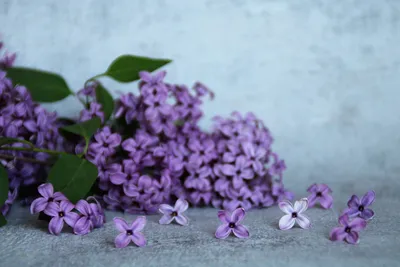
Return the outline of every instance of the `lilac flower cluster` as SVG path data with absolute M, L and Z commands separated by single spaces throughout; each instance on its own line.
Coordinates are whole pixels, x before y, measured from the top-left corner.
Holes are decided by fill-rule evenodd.
M 63 138 L 59 135 L 57 117 L 55 113 L 51 113 L 47 111 L 37 103 L 33 102 L 30 94 L 26 88 L 22 86 L 14 86 L 11 80 L 6 77 L 6 68 L 11 67 L 15 59 L 15 54 L 10 54 L 6 53 L 0 60 L 0 137 L 6 137 L 23 139 L 29 141 L 39 148 L 57 150 L 63 150 Z M 21 187 L 36 186 L 41 183 L 46 176 L 45 174 L 48 170 L 47 166 L 31 162 L 25 162 L 18 159 L 23 158 L 32 158 L 39 161 L 46 161 L 50 155 L 43 153 L 32 153 L 20 151 L 2 150 L 0 154 L 0 164 L 6 167 L 8 171 L 10 182 L 10 192 L 8 200 L 5 206 L 0 208 L 6 214 L 11 204 L 15 199 Z M 10 145 L 16 149 L 27 146 L 19 143 Z M 0 50 L 4 44 L 0 42 Z
M 243 117 L 237 112 L 227 119 L 216 116 L 214 130 L 210 133 L 201 130 L 198 124 L 203 115 L 201 107 L 205 96 L 214 97 L 213 93 L 201 83 L 196 83 L 190 90 L 187 86 L 164 83 L 166 72 L 162 71 L 152 75 L 147 72 L 140 72 L 139 95 L 129 93 L 121 96 L 117 101 L 114 117 L 119 124 L 106 126 L 96 133 L 87 151 L 86 158 L 97 165 L 99 171 L 98 186 L 102 191 L 102 199 L 107 208 L 134 213 L 151 213 L 156 211 L 161 203 L 169 203 L 179 198 L 187 199 L 191 205 L 211 205 L 229 210 L 238 208 L 267 207 L 283 199 L 291 199 L 293 195 L 283 187 L 282 174 L 286 167 L 284 162 L 271 150 L 272 138 L 269 131 L 260 120 L 250 113 Z M 81 111 L 80 121 L 96 117 L 104 119 L 101 105 L 95 101 L 96 83 L 82 90 L 78 93 L 88 101 L 88 109 Z M 81 143 L 75 151 L 82 152 L 83 147 Z
M 92 198 L 96 203 L 90 203 L 85 200 L 79 200 L 74 206 L 61 192 L 54 192 L 54 187 L 49 183 L 39 185 L 38 190 L 41 196 L 33 201 L 30 209 L 32 214 L 43 212 L 46 215 L 51 217 L 48 228 L 50 233 L 54 235 L 60 234 L 65 223 L 73 228 L 73 232 L 78 235 L 84 235 L 90 232 L 95 228 L 98 228 L 103 226 L 105 222 L 105 217 L 104 212 L 100 204 L 93 198 Z

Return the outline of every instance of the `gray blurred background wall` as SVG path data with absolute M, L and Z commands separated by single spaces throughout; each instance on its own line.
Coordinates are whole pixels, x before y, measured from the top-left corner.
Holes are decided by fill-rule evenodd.
M 400 63 L 400 1 L 392 0 L 335 1 L 331 0 L 169 0 L 120 0 L 116 1 L 98 0 L 35 0 L 0 0 L 0 32 L 8 50 L 18 52 L 17 65 L 35 67 L 60 73 L 65 77 L 71 87 L 79 90 L 87 78 L 104 71 L 110 62 L 119 55 L 128 53 L 146 56 L 171 58 L 175 61 L 166 67 L 168 82 L 191 84 L 199 79 L 216 92 L 216 100 L 205 104 L 206 115 L 202 123 L 202 127 L 211 127 L 211 117 L 217 114 L 228 115 L 234 110 L 242 112 L 252 111 L 265 121 L 275 137 L 274 149 L 285 159 L 288 167 L 285 177 L 287 186 L 304 191 L 304 185 L 316 181 L 330 183 L 334 189 L 362 192 L 373 186 L 388 187 L 386 192 L 396 194 L 399 187 L 400 155 L 399 77 Z M 64 115 L 77 115 L 81 106 L 73 98 L 47 107 Z M 123 85 L 105 80 L 109 89 L 116 91 L 136 90 L 136 85 Z

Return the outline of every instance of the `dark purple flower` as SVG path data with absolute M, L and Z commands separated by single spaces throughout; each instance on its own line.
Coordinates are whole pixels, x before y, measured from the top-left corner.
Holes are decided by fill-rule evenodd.
M 50 204 L 54 202 L 59 202 L 65 200 L 66 202 L 67 198 L 60 192 L 55 192 L 54 194 L 54 189 L 51 183 L 46 183 L 44 184 L 43 184 L 38 187 L 38 191 L 42 197 L 40 197 L 34 200 L 31 205 L 30 210 L 31 214 L 40 213 L 38 212 L 45 211 L 45 212 L 50 208 Z
M 90 105 L 89 110 L 85 109 L 81 111 L 79 120 L 82 122 L 92 119 L 96 117 L 100 118 L 102 123 L 103 121 L 104 123 L 104 111 L 103 113 L 101 104 L 95 102 L 91 102 Z
M 236 160 L 235 165 L 225 164 L 222 167 L 222 172 L 224 175 L 232 177 L 232 180 L 234 188 L 240 188 L 243 184 L 243 179 L 247 180 L 250 179 L 254 178 L 254 173 L 252 169 L 251 167 L 250 169 L 251 163 L 247 161 L 245 157 L 241 156 L 239 156 Z
M 174 220 L 179 224 L 184 226 L 188 225 L 189 222 L 187 218 L 183 213 L 184 212 L 188 209 L 189 205 L 187 201 L 186 200 L 178 199 L 176 202 L 174 207 L 171 206 L 167 204 L 161 204 L 159 208 L 159 210 L 163 215 L 161 219 L 159 221 L 160 224 L 169 224 Z
M 373 210 L 366 208 L 369 206 L 374 202 L 375 198 L 375 192 L 371 190 L 366 193 L 361 199 L 361 200 L 355 195 L 353 195 L 347 203 L 348 207 L 344 212 L 345 213 L 350 217 L 354 217 L 358 216 L 363 219 L 365 220 L 369 220 L 373 218 L 374 214 Z
M 223 210 L 222 210 L 218 212 L 218 217 L 219 219 L 223 224 L 218 227 L 215 234 L 216 238 L 220 239 L 224 239 L 227 238 L 232 232 L 236 237 L 241 238 L 248 238 L 249 236 L 249 232 L 247 228 L 243 225 L 241 223 L 245 217 L 245 210 L 242 208 L 238 208 L 232 212 L 232 215 L 227 212 Z
M 64 222 L 68 224 L 69 226 L 73 227 L 75 224 L 79 216 L 74 211 L 73 213 L 74 205 L 67 200 L 63 200 L 59 203 L 51 202 L 46 210 L 43 212 L 53 218 L 50 220 L 48 228 L 50 233 L 54 235 L 58 235 L 61 231 L 64 225 Z
M 330 209 L 333 205 L 333 199 L 331 195 L 332 191 L 326 184 L 315 184 L 314 182 L 314 184 L 310 186 L 307 190 L 310 194 L 308 197 L 308 203 L 309 207 L 313 207 L 315 204 L 319 202 L 321 206 L 325 209 Z
M 343 241 L 343 240 L 350 244 L 357 244 L 359 241 L 359 235 L 358 233 L 366 227 L 367 223 L 364 219 L 358 218 L 354 218 L 352 221 L 347 214 L 343 215 L 339 217 L 339 222 L 341 226 L 339 227 L 334 228 L 330 233 L 330 239 L 333 241 Z
M 131 242 L 135 243 L 137 246 L 142 247 L 146 245 L 146 240 L 144 236 L 141 232 L 144 228 L 146 224 L 146 217 L 140 216 L 135 220 L 129 226 L 123 218 L 114 218 L 113 220 L 117 229 L 121 232 L 115 239 L 115 246 L 118 248 L 123 248 L 127 246 Z

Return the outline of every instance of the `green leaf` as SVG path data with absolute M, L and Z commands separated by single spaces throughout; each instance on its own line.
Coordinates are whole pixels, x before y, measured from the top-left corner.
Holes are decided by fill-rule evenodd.
M 96 117 L 97 118 L 90 119 L 90 120 L 75 124 L 66 126 L 61 128 L 61 131 L 66 131 L 83 137 L 87 143 L 91 140 L 90 139 L 96 131 L 100 128 L 101 124 L 101 122 L 100 118 Z
M 1 227 L 7 224 L 7 222 L 5 218 L 2 214 L 1 212 L 0 214 L 0 227 Z
M 114 110 L 114 102 L 113 98 L 106 88 L 103 87 L 101 83 L 98 82 L 96 89 L 96 101 L 101 104 L 103 109 L 105 120 L 106 121 L 109 119 L 112 114 Z
M 1 165 L 0 166 L 0 207 L 4 204 L 8 197 L 9 183 L 8 178 L 8 174 L 5 168 Z
M 0 137 L 0 147 L 4 145 L 6 145 L 16 143 L 21 143 L 26 144 L 33 148 L 34 146 L 33 144 L 28 141 L 24 140 L 25 139 L 12 138 L 4 137 Z
M 74 155 L 62 154 L 49 172 L 48 181 L 53 184 L 55 191 L 59 191 L 63 193 L 71 202 L 76 203 L 78 200 L 83 199 L 90 190 L 94 183 L 98 175 L 97 167 L 88 161 L 84 159 L 78 157 Z
M 12 68 L 7 68 L 7 76 L 13 80 L 14 84 L 18 84 L 26 86 L 31 94 L 34 101 L 41 102 L 55 102 L 63 99 L 71 95 L 71 91 L 63 78 L 57 74 L 49 72 L 34 69 L 18 67 Z
M 110 77 L 117 81 L 122 82 L 131 82 L 139 79 L 139 71 L 146 71 L 151 72 L 171 62 L 171 60 L 165 59 L 153 59 L 149 58 L 130 55 L 122 55 L 113 61 L 109 67 L 105 74 Z

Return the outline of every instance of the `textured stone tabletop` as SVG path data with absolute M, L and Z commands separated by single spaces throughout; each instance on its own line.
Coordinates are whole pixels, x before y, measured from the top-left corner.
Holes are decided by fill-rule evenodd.
M 282 213 L 276 206 L 269 209 L 249 211 L 244 222 L 250 230 L 251 238 L 246 241 L 231 237 L 225 240 L 218 240 L 213 236 L 219 222 L 216 216 L 217 210 L 211 208 L 199 209 L 189 209 L 187 213 L 191 220 L 188 227 L 173 225 L 162 226 L 158 224 L 159 215 L 148 216 L 148 222 L 144 230 L 148 243 L 147 247 L 139 248 L 132 245 L 124 249 L 115 249 L 114 239 L 118 232 L 114 227 L 112 220 L 113 216 L 123 216 L 130 221 L 137 216 L 107 211 L 107 222 L 104 228 L 98 229 L 84 237 L 73 235 L 67 227 L 59 237 L 48 234 L 45 224 L 36 220 L 35 216 L 30 215 L 27 208 L 14 206 L 7 226 L 0 228 L 0 266 L 26 267 L 31 266 L 118 266 L 153 267 L 172 266 L 176 267 L 217 266 L 252 266 L 310 266 L 398 266 L 400 262 L 400 243 L 398 223 L 400 220 L 398 187 L 376 186 L 377 198 L 372 207 L 376 214 L 365 230 L 360 233 L 360 244 L 355 246 L 344 243 L 333 243 L 328 238 L 329 232 L 337 223 L 337 213 L 345 204 L 353 189 L 351 184 L 333 186 L 334 192 L 343 191 L 335 194 L 335 209 L 327 211 L 317 208 L 306 211 L 314 225 L 309 231 L 297 228 L 287 231 L 277 230 L 277 224 Z

